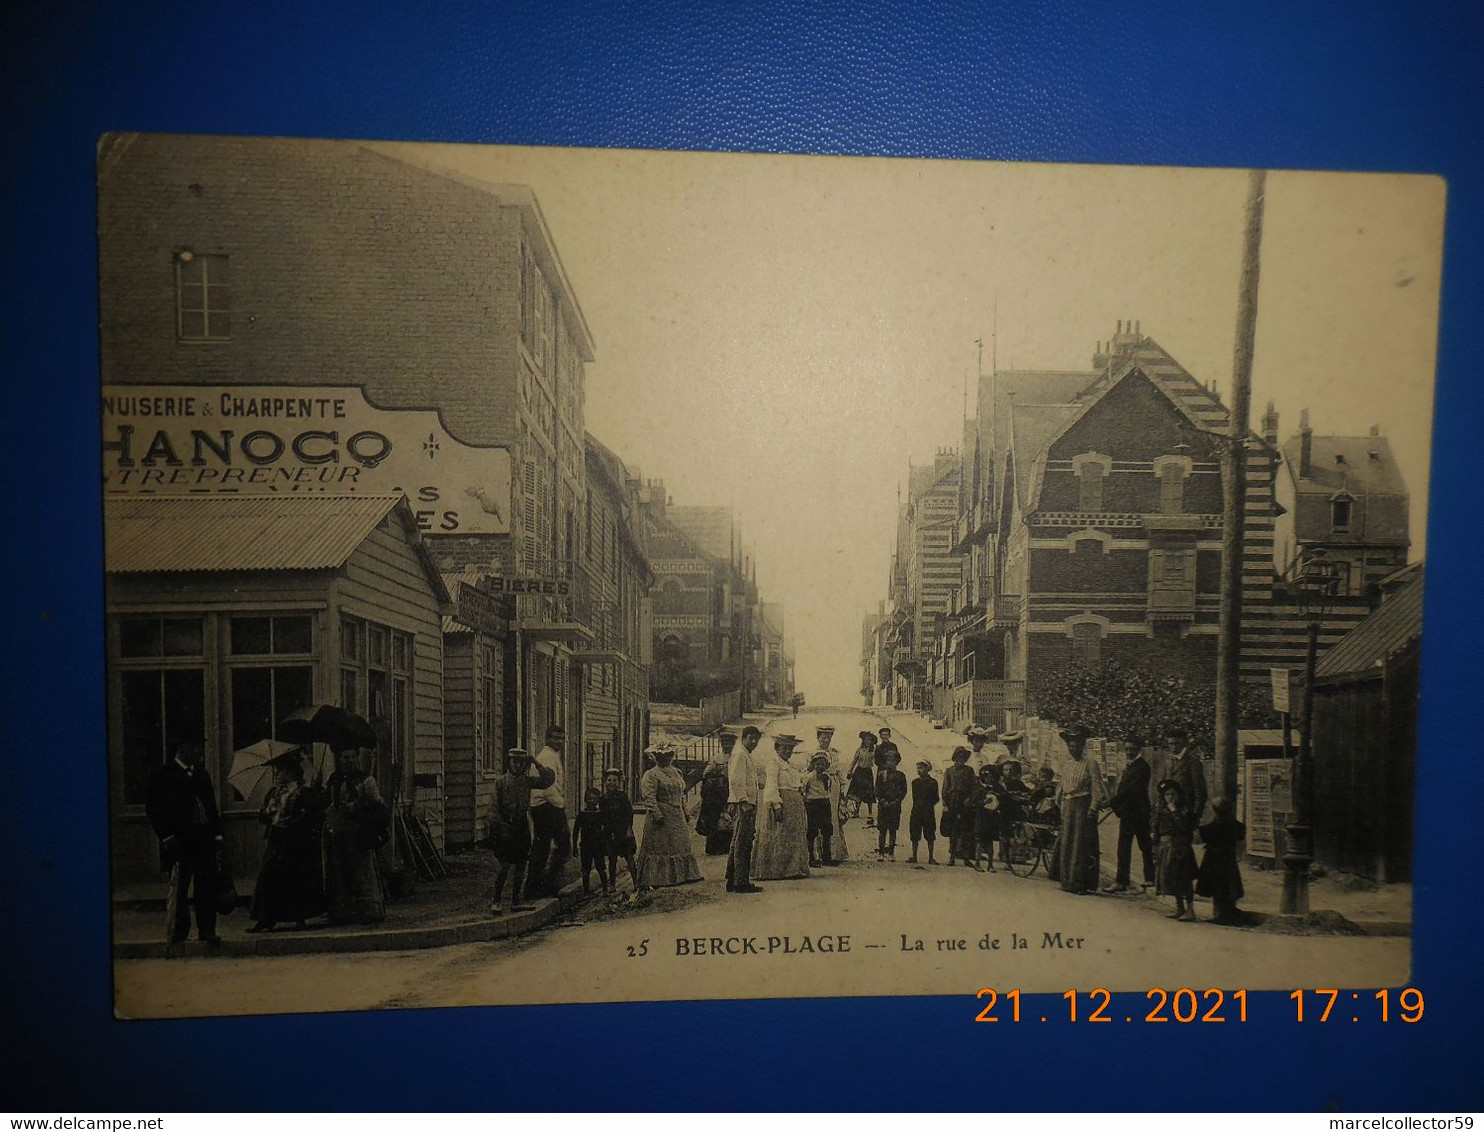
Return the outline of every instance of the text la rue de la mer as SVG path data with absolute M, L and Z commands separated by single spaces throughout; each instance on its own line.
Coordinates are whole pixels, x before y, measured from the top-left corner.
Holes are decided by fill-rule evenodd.
M 700 937 L 675 937 L 675 953 L 676 957 L 717 957 L 721 956 L 847 954 L 852 951 L 852 936 L 833 935 Z M 867 944 L 870 948 L 922 953 L 1017 950 L 1032 949 L 1032 938 L 1011 931 L 1008 939 L 987 933 L 975 940 L 964 938 L 926 939 L 900 934 L 895 945 Z M 1037 950 L 1081 950 L 1085 945 L 1085 937 L 1069 936 L 1061 932 L 1043 931 Z

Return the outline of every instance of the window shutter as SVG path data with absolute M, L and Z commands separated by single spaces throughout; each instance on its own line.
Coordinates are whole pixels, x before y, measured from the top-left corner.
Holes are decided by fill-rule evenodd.
M 538 511 L 537 468 L 534 462 L 528 461 L 523 465 L 522 538 L 522 566 L 527 573 L 534 573 L 537 566 Z

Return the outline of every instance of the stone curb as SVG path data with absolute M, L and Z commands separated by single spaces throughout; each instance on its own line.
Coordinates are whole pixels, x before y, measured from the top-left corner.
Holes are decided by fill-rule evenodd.
M 576 907 L 581 889 L 574 883 L 555 897 L 539 901 L 533 911 L 433 927 L 336 932 L 272 933 L 245 939 L 226 940 L 214 948 L 195 940 L 176 944 L 145 941 L 116 941 L 111 952 L 115 960 L 159 959 L 177 957 L 263 957 L 305 954 L 358 953 L 427 949 L 503 939 L 535 931 Z

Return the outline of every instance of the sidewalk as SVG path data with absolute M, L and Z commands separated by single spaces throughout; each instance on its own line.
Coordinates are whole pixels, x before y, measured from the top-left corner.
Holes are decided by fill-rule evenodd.
M 1280 914 L 1284 872 L 1280 864 L 1276 869 L 1259 869 L 1244 861 L 1240 866 L 1245 894 L 1239 906 L 1253 921 L 1251 926 L 1273 931 L 1296 931 L 1309 930 L 1380 936 L 1410 936 L 1412 928 L 1412 886 L 1408 884 L 1375 885 L 1357 878 L 1330 875 L 1310 879 L 1310 911 L 1306 916 Z M 1110 885 L 1116 874 L 1117 817 L 1108 817 L 1099 828 L 1102 882 Z M 1112 898 L 1169 904 L 1168 898 L 1153 896 L 1153 887 L 1142 893 L 1136 885 L 1132 891 Z M 1140 875 L 1141 860 L 1137 844 L 1133 847 L 1131 872 L 1136 882 Z M 1205 898 L 1197 897 L 1196 912 L 1202 920 L 1210 917 L 1210 904 Z M 1203 850 L 1198 844 L 1196 848 L 1197 860 Z
M 386 905 L 386 920 L 376 925 L 328 925 L 321 918 L 302 931 L 283 926 L 267 934 L 247 934 L 251 922 L 245 896 L 237 910 L 217 921 L 223 944 L 212 949 L 195 940 L 169 946 L 165 942 L 163 885 L 154 893 L 130 892 L 113 907 L 113 956 L 115 960 L 161 958 L 191 955 L 259 956 L 419 949 L 494 940 L 535 931 L 574 909 L 584 899 L 579 880 L 570 881 L 557 896 L 533 901 L 533 911 L 493 917 L 488 912 L 496 861 L 491 854 L 477 851 L 448 857 L 448 876 L 436 881 L 420 881 L 414 893 Z

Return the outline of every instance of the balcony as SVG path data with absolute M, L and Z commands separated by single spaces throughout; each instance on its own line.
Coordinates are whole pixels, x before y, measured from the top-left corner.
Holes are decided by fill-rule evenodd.
M 997 628 L 1014 628 L 1020 623 L 1023 602 L 1022 595 L 997 593 L 991 595 L 988 604 L 987 624 Z
M 1007 712 L 1023 712 L 1025 708 L 1025 685 L 1023 681 L 973 679 L 960 684 L 952 689 L 950 708 L 950 722 L 958 728 L 972 723 L 979 725 L 992 725 L 1002 729 L 1007 726 Z
M 916 674 L 925 674 L 931 661 L 931 655 L 927 650 L 899 647 L 892 653 L 892 665 L 894 670 L 901 675 L 908 676 Z

